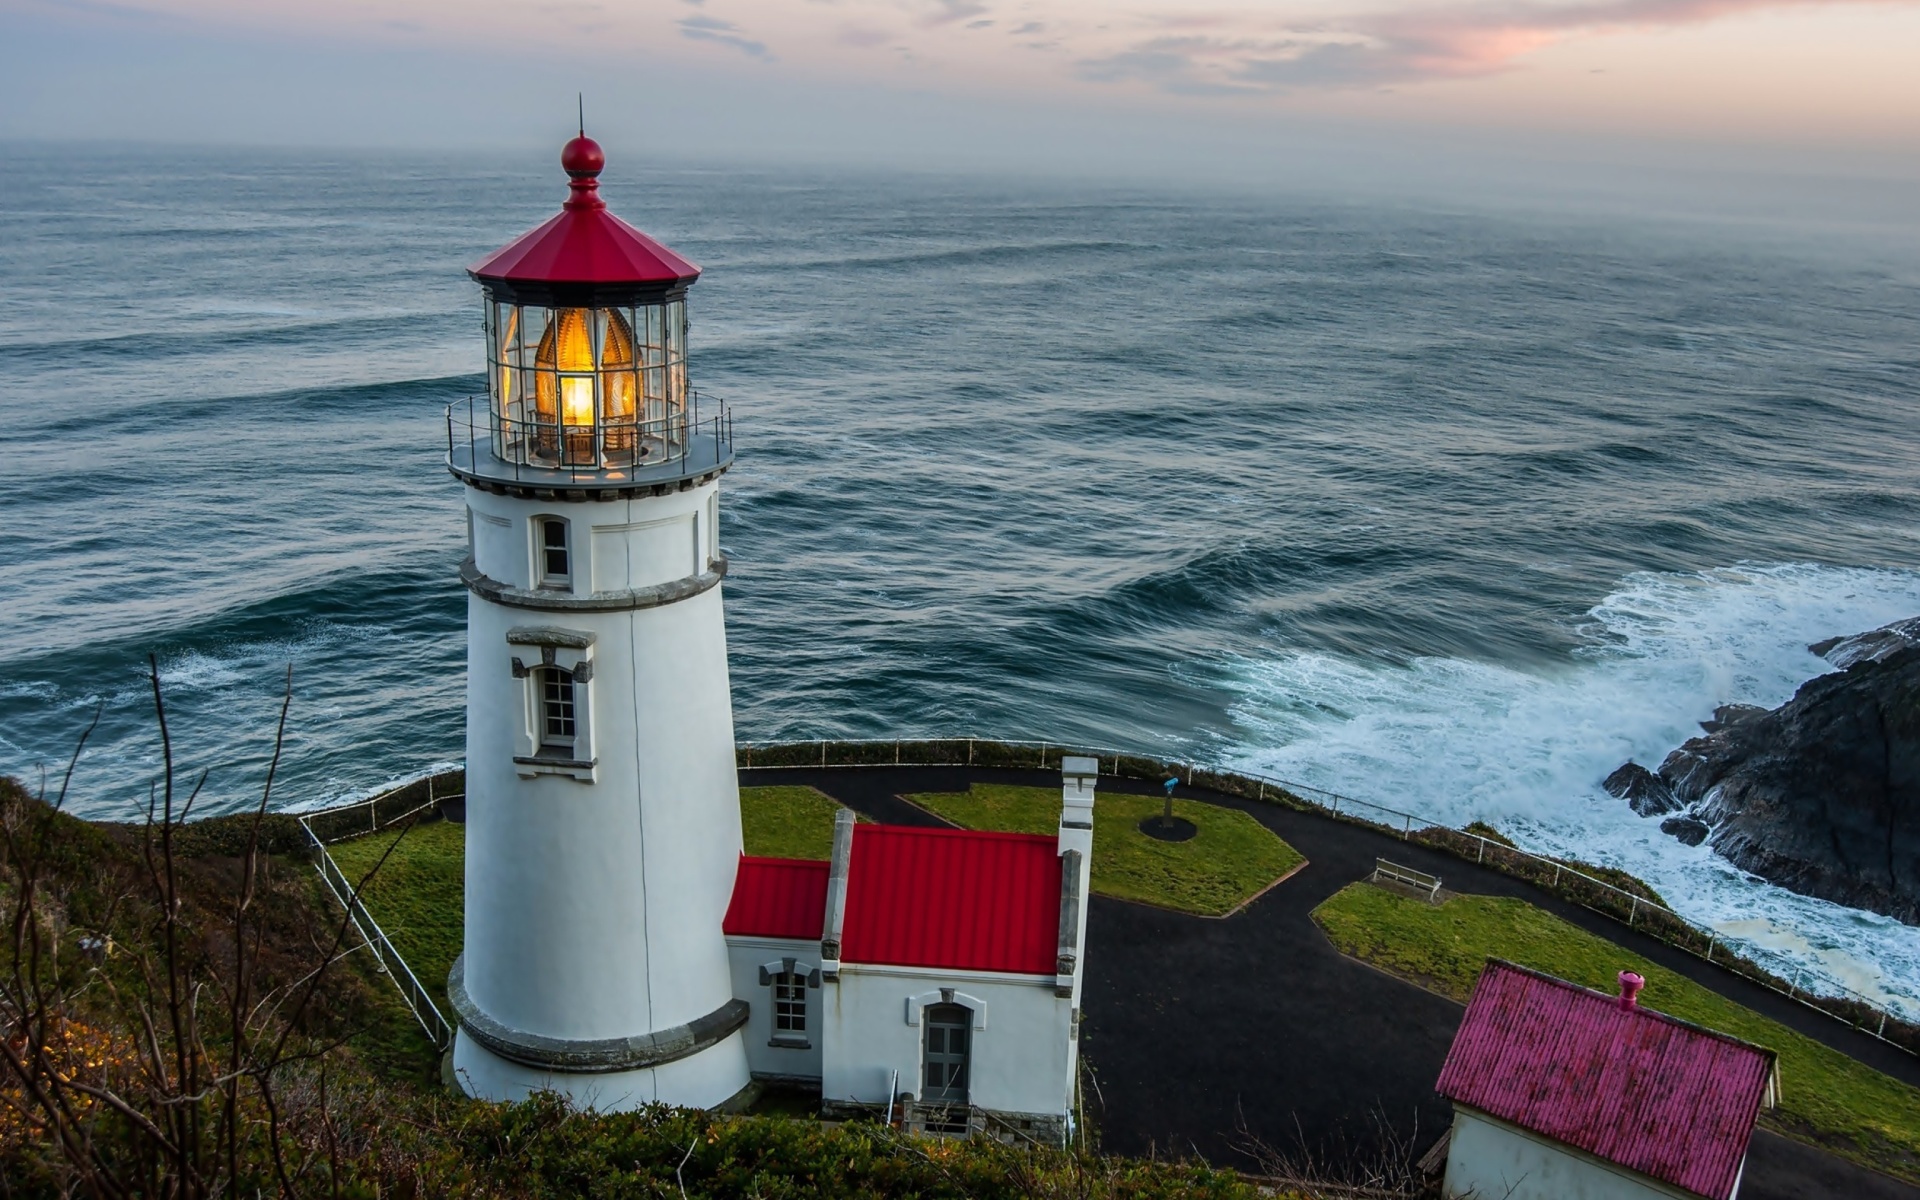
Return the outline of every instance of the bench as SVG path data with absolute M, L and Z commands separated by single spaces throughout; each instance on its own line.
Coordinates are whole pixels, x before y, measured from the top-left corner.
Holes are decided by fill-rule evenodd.
M 1369 880 L 1376 883 L 1383 882 L 1395 884 L 1423 894 L 1430 901 L 1436 901 L 1442 882 L 1439 877 L 1376 857 L 1376 866 Z

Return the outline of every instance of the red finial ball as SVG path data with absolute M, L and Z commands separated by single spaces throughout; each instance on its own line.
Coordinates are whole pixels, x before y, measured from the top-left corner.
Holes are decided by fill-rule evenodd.
M 583 134 L 569 141 L 563 149 L 561 159 L 563 169 L 573 178 L 595 178 L 605 166 L 605 156 L 598 143 Z

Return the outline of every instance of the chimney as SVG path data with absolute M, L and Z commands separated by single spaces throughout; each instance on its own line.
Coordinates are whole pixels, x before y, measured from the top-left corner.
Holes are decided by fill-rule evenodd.
M 1620 988 L 1618 1002 L 1621 1010 L 1634 1010 L 1637 1006 L 1637 995 L 1645 984 L 1645 979 L 1640 975 L 1631 971 L 1620 971 L 1617 978 Z
M 837 981 L 839 976 L 841 945 L 850 872 L 850 858 L 856 817 L 851 810 L 841 807 L 836 813 L 830 861 L 828 887 L 821 945 L 821 973 L 826 980 Z
M 1063 801 L 1058 831 L 1058 852 L 1063 854 L 1071 850 L 1079 850 L 1084 859 L 1090 859 L 1092 847 L 1093 810 L 1098 777 L 1098 760 L 1091 757 L 1067 756 L 1061 759 L 1063 794 Z

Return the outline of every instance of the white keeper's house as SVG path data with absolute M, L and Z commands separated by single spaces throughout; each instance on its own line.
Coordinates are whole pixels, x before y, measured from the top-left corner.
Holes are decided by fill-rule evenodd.
M 700 269 L 611 214 L 597 192 L 604 154 L 584 133 L 562 150 L 571 192 L 560 213 L 470 269 L 483 289 L 489 399 L 449 412 L 448 469 L 465 484 L 471 552 L 460 573 L 469 593 L 465 940 L 447 987 L 459 1020 L 453 1067 L 469 1094 L 503 1100 L 550 1088 L 585 1106 L 619 1110 L 657 1101 L 707 1108 L 743 1104 L 759 1081 L 817 1083 L 827 1111 L 893 1108 L 930 1127 L 965 1128 L 996 1120 L 1045 1137 L 1065 1136 L 1073 1113 L 1095 775 L 1092 759 L 1066 759 L 1057 837 L 865 825 L 842 812 L 829 862 L 743 858 L 722 596 L 718 483 L 735 457 L 730 413 L 688 386 L 686 296 Z

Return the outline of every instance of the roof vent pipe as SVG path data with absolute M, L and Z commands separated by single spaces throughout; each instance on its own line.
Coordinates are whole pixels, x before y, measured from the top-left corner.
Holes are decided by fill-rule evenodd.
M 1620 971 L 1617 978 L 1620 988 L 1618 1000 L 1621 1009 L 1630 1010 L 1637 1007 L 1637 995 L 1645 985 L 1645 979 L 1640 975 L 1631 971 Z

